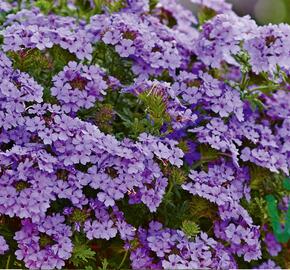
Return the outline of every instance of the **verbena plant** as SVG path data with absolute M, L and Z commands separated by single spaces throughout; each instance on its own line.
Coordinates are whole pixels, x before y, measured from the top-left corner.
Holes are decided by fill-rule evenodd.
M 248 16 L 240 17 L 233 12 L 229 4 L 221 0 L 192 0 L 198 11 L 195 15 L 174 0 L 95 0 L 21 1 L 0 1 L 0 236 L 0 268 L 59 269 L 171 269 L 290 268 L 289 255 L 289 190 L 286 183 L 290 165 L 290 26 L 286 24 L 259 26 Z

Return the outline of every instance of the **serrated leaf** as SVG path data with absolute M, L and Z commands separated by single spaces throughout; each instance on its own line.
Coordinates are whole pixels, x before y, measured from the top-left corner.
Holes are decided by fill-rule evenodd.
M 91 62 L 91 64 L 98 64 L 105 69 L 108 73 L 108 74 L 113 76 L 120 80 L 121 83 L 125 84 L 129 84 L 133 83 L 134 75 L 131 69 L 132 63 L 130 60 L 122 58 L 119 55 L 115 50 L 113 46 L 110 46 L 102 42 L 98 42 L 95 46 L 95 49 L 93 53 L 93 58 Z
M 159 93 L 154 91 L 154 86 L 149 90 L 139 94 L 138 98 L 143 102 L 145 108 L 145 112 L 147 112 L 150 118 L 153 122 L 153 126 L 158 130 L 162 127 L 163 124 L 170 121 L 170 117 L 167 112 L 166 110 L 167 108 L 164 99 L 163 95 Z
M 216 150 L 212 148 L 208 145 L 204 144 L 201 144 L 199 147 L 200 154 L 201 156 L 201 160 L 206 161 L 211 161 L 216 160 L 219 156 L 219 152 Z
M 51 10 L 53 7 L 53 3 L 54 5 L 53 1 L 42 0 L 38 0 L 37 2 L 36 0 L 35 6 L 39 8 L 43 13 L 48 14 Z
M 96 252 L 86 245 L 82 244 L 84 245 L 75 245 L 73 251 L 71 259 L 70 257 L 70 261 L 74 266 L 78 267 L 81 266 L 85 263 L 89 262 L 89 260 L 95 260 L 95 256 Z
M 97 268 L 99 269 L 97 270 L 107 270 L 109 265 L 109 264 L 106 258 L 102 260 L 102 266 Z
M 268 170 L 264 168 L 254 165 L 250 165 L 250 172 L 251 178 L 250 187 L 253 189 L 257 190 L 262 188 L 264 183 L 270 178 L 272 177 L 272 173 Z
M 200 229 L 198 225 L 199 224 L 197 224 L 193 221 L 188 220 L 184 220 L 182 223 L 182 230 L 189 238 L 192 237 L 193 237 L 200 233 Z
M 216 15 L 216 12 L 212 9 L 204 7 L 204 8 L 199 11 L 198 14 L 199 25 L 202 25 L 212 18 Z
M 266 222 L 265 221 L 268 217 L 266 207 L 266 202 L 264 198 L 262 197 L 254 197 L 248 204 L 247 202 L 247 207 L 246 207 L 252 217 L 254 217 L 255 221 L 257 219 L 260 221 Z
M 149 0 L 150 11 L 154 9 L 157 5 L 158 4 L 158 0 Z
M 217 206 L 209 201 L 201 197 L 197 196 L 193 196 L 191 200 L 190 207 L 190 212 L 193 217 L 197 218 L 197 219 L 202 217 L 212 219 L 212 220 L 216 218 L 217 214 Z

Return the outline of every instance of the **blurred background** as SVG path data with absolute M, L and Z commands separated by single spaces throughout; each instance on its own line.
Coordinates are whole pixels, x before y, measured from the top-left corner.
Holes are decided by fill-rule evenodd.
M 240 15 L 244 15 L 249 14 L 256 19 L 259 24 L 276 23 L 282 23 L 280 22 L 290 23 L 290 0 L 229 0 L 226 2 L 232 3 L 235 11 Z
M 290 23 L 290 0 L 227 0 L 227 2 L 232 3 L 234 11 L 238 14 L 242 16 L 243 15 L 249 14 L 255 19 L 258 24 L 262 24 L 275 23 L 275 24 L 284 22 L 286 23 Z M 190 2 L 190 0 L 181 0 L 187 7 L 191 8 L 194 6 Z

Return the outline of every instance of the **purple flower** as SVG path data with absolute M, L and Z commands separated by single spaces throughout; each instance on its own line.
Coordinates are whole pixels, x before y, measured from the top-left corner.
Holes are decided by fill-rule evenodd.
M 230 64 L 239 65 L 233 57 L 235 55 L 241 50 L 240 43 L 241 41 L 246 40 L 253 36 L 257 28 L 256 24 L 249 16 L 239 17 L 233 12 L 228 12 L 224 14 L 218 15 L 208 22 L 203 25 L 201 34 L 198 39 L 195 45 L 195 51 L 199 58 L 207 65 L 214 67 L 220 67 L 221 63 L 224 61 Z
M 191 0 L 192 3 L 198 4 L 204 7 L 206 7 L 212 9 L 218 13 L 225 13 L 231 11 L 231 9 L 232 5 L 223 0 Z
M 108 240 L 111 238 L 115 237 L 117 233 L 117 229 L 113 227 L 113 223 L 111 220 L 100 223 L 96 221 L 90 222 L 89 221 L 85 223 L 84 227 L 84 231 L 85 231 L 88 238 L 89 239 L 95 239 L 93 238 L 100 239 L 104 239 Z
M 47 15 L 40 14 L 39 9 L 33 9 L 33 11 L 24 9 L 14 15 L 10 15 L 6 23 L 6 25 L 12 24 L 3 30 L 4 41 L 3 48 L 6 51 L 10 50 L 14 51 L 18 51 L 24 48 L 37 48 L 42 50 L 50 48 L 54 45 L 59 45 L 64 49 L 68 49 L 71 53 L 75 53 L 78 58 L 91 60 L 92 46 L 90 42 L 89 43 L 90 38 L 86 31 L 81 26 L 76 23 L 75 19 L 67 17 L 61 17 L 53 14 Z M 22 23 L 15 23 L 19 21 Z
M 250 56 L 250 62 L 252 69 L 255 73 L 259 73 L 263 71 L 273 73 L 276 71 L 277 65 L 284 68 L 289 69 L 290 63 L 288 58 L 289 52 L 289 41 L 290 29 L 289 25 L 283 24 L 278 25 L 274 25 L 262 26 L 258 27 L 254 35 L 250 38 L 245 41 L 244 47 L 248 52 Z
M 182 269 L 211 268 L 218 269 L 222 269 L 222 263 L 220 262 L 220 258 L 224 258 L 223 267 L 235 267 L 235 263 L 232 257 L 221 244 L 219 244 L 214 240 L 203 233 L 196 237 L 194 241 L 189 241 L 182 231 L 165 228 L 158 222 L 150 221 L 148 232 L 140 227 L 138 231 L 138 238 L 139 246 L 137 250 L 133 250 L 130 257 L 132 264 L 140 267 L 144 267 L 152 262 L 153 260 L 158 258 L 161 262 L 163 268 Z M 138 260 L 143 263 L 140 265 L 138 264 Z
M 58 214 L 53 216 L 48 216 L 40 221 L 38 224 L 31 223 L 28 219 L 22 221 L 22 227 L 20 231 L 16 232 L 14 239 L 17 241 L 19 249 L 16 252 L 17 259 L 23 260 L 25 262 L 25 266 L 29 268 L 54 268 L 61 269 L 65 264 L 65 260 L 70 258 L 73 248 L 70 238 L 72 234 L 70 229 L 67 225 L 63 224 L 64 220 L 64 217 Z
M 115 79 L 111 77 L 105 78 L 106 74 L 100 69 L 95 66 L 85 66 L 81 64 L 77 64 L 76 62 L 69 62 L 67 66 L 57 75 L 53 79 L 54 85 L 51 89 L 52 95 L 56 97 L 59 101 L 62 106 L 63 110 L 68 113 L 72 114 L 82 108 L 87 109 L 93 107 L 97 100 L 102 100 L 106 94 L 106 90 L 110 87 L 114 88 L 116 82 L 114 81 Z
M 128 57 L 130 55 L 134 54 L 135 50 L 135 48 L 131 45 L 133 45 L 133 41 L 128 39 L 123 39 L 122 41 L 121 39 L 120 45 L 118 45 L 116 46 L 116 50 L 120 55 L 120 56 L 124 57 Z
M 240 228 L 236 227 L 232 222 L 226 229 L 225 231 L 227 238 L 231 239 L 231 241 L 235 244 L 240 244 L 241 242 L 240 234 L 242 233 L 241 230 L 242 229 L 243 231 L 243 229 L 241 226 Z
M 277 266 L 275 262 L 271 260 L 269 260 L 263 263 L 259 266 L 258 267 L 257 269 L 282 269 L 278 266 Z
M 267 233 L 265 237 L 264 241 L 267 247 L 267 249 L 270 255 L 273 256 L 277 256 L 278 254 L 282 249 L 282 248 L 281 244 L 278 243 L 275 237 L 272 233 Z
M 6 242 L 3 236 L 0 235 L 0 248 L 1 246 L 0 250 L 0 254 L 3 255 L 8 249 L 9 251 L 9 247 Z
M 127 0 L 122 7 L 113 2 L 104 3 L 99 14 L 90 13 L 89 23 L 76 12 L 79 4 L 71 0 L 66 3 L 70 16 L 61 16 L 66 7 L 57 0 L 54 8 L 44 15 L 32 0 L 29 7 L 24 2 L 18 7 L 16 1 L 0 2 L 0 10 L 4 15 L 1 27 L 0 66 L 0 202 L 1 227 L 20 220 L 21 227 L 14 237 L 18 246 L 14 256 L 30 269 L 60 269 L 67 265 L 72 252 L 76 234 L 82 233 L 90 243 L 109 241 L 112 248 L 121 241 L 125 250 L 130 253 L 130 267 L 134 269 L 235 269 L 247 262 L 260 259 L 260 268 L 276 268 L 275 263 L 262 255 L 261 244 L 262 239 L 270 255 L 277 256 L 283 249 L 269 230 L 261 234 L 259 220 L 250 216 L 253 202 L 260 196 L 265 194 L 268 179 L 281 180 L 281 176 L 288 175 L 290 166 L 289 49 L 290 28 L 287 24 L 259 26 L 248 16 L 238 17 L 231 9 L 231 5 L 222 0 L 191 0 L 213 17 L 205 22 L 199 21 L 194 14 L 175 0 L 161 0 L 155 5 L 146 0 Z M 209 236 L 204 231 L 189 237 L 179 228 L 186 217 L 205 228 L 209 225 Z M 197 207 L 214 203 L 215 215 L 205 222 L 200 214 L 191 216 L 191 196 Z M 142 217 L 135 213 L 137 228 L 130 224 L 132 203 L 149 209 L 150 215 Z M 103 133 L 102 123 L 112 115 L 110 132 Z M 6 238 L 0 236 L 1 254 L 9 251 Z M 287 208 L 289 198 L 282 192 L 283 201 L 279 205 L 279 209 Z M 263 184 L 256 189 L 256 174 L 261 177 Z M 143 99 L 146 95 L 153 100 L 149 107 Z M 108 115 L 100 114 L 100 109 L 110 107 Z M 88 4 L 93 11 L 99 8 L 90 0 Z M 183 220 L 176 222 L 171 217 L 172 213 Z M 175 205 L 180 213 L 168 212 Z M 169 224 L 171 228 L 164 227 L 160 221 Z M 121 79 L 125 86 L 111 74 Z

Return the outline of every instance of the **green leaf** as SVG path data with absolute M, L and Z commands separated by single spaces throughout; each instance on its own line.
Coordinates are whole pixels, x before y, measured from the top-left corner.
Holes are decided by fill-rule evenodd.
M 277 202 L 274 196 L 272 195 L 267 195 L 266 197 L 268 214 L 271 221 L 271 223 L 276 240 L 281 243 L 287 243 L 290 238 L 290 202 L 288 205 L 288 209 L 286 215 L 286 220 L 284 224 L 281 224 L 280 221 L 279 210 L 278 212 Z
M 186 173 L 182 170 L 178 168 L 174 167 L 171 167 L 171 172 L 169 178 L 172 182 L 178 185 L 181 185 L 186 181 L 187 177 Z
M 158 4 L 158 0 L 149 0 L 150 11 L 154 9 L 157 5 Z
M 268 216 L 266 206 L 266 202 L 264 198 L 262 197 L 253 197 L 250 202 L 246 202 L 245 204 L 245 208 L 247 209 L 249 213 L 257 223 L 266 223 L 267 219 L 268 221 Z
M 204 7 L 204 8 L 199 10 L 198 15 L 199 25 L 202 25 L 212 18 L 216 15 L 216 12 L 212 9 Z
M 263 185 L 272 178 L 272 173 L 267 169 L 254 165 L 251 164 L 250 166 L 250 170 L 251 180 L 250 185 L 251 189 L 257 190 L 259 189 L 263 189 Z
M 207 218 L 213 220 L 217 218 L 217 214 L 218 210 L 217 206 L 206 199 L 198 196 L 192 196 L 190 206 L 190 212 L 193 217 L 200 218 L 202 217 Z
M 200 233 L 200 229 L 198 225 L 193 221 L 188 220 L 184 220 L 182 223 L 182 231 L 190 238 L 195 236 Z
M 39 8 L 43 13 L 47 14 L 52 10 L 54 3 L 53 1 L 49 0 L 38 0 L 37 2 L 36 0 L 35 6 Z
M 109 11 L 112 13 L 120 11 L 122 8 L 126 7 L 126 1 L 122 0 L 118 0 L 116 1 L 108 1 L 109 4 L 107 4 Z
M 145 112 L 147 112 L 149 116 L 153 123 L 152 124 L 158 133 L 163 124 L 170 121 L 170 117 L 167 112 L 166 109 L 167 109 L 163 94 L 158 91 L 158 89 L 156 90 L 154 85 L 153 84 L 152 88 L 139 94 L 138 98 L 142 101 L 145 107 Z
M 99 43 L 95 44 L 95 49 L 93 53 L 93 58 L 91 62 L 91 64 L 97 64 L 104 68 L 108 73 L 108 74 L 113 76 L 120 80 L 123 84 L 127 84 L 128 85 L 132 83 L 134 78 L 134 75 L 131 69 L 132 63 L 129 59 L 123 58 L 121 58 L 117 52 L 115 50 L 113 46 L 108 45 L 103 42 L 97 42 Z
M 283 186 L 286 190 L 290 191 L 290 178 L 285 178 L 283 182 Z
M 273 173 L 269 170 L 252 164 L 248 167 L 250 167 L 250 171 L 251 179 L 250 186 L 252 190 L 254 190 L 258 191 L 263 195 L 267 194 L 271 194 L 273 193 L 279 197 L 282 197 L 283 195 L 287 195 L 287 192 L 283 185 L 284 176 L 280 174 Z
M 220 155 L 220 153 L 216 150 L 210 147 L 209 145 L 205 144 L 201 144 L 199 147 L 199 151 L 201 156 L 200 160 L 196 162 L 196 163 L 191 166 L 192 169 L 195 169 L 201 166 L 202 168 L 202 165 L 207 163 L 218 159 Z
M 241 50 L 238 54 L 234 55 L 233 56 L 236 61 L 240 64 L 241 68 L 241 72 L 244 74 L 248 73 L 251 69 L 250 61 L 250 57 L 248 52 L 244 50 Z
M 84 242 L 85 240 L 81 235 L 77 234 L 74 235 L 74 240 L 73 242 L 74 246 L 73 250 L 72 257 L 69 259 L 72 264 L 77 267 L 84 266 L 84 264 L 89 262 L 91 260 L 95 260 L 95 257 L 96 253 L 88 246 L 86 242 Z
M 102 266 L 97 268 L 99 269 L 97 270 L 107 270 L 109 265 L 109 264 L 106 258 L 102 260 Z
M 96 253 L 89 247 L 87 246 L 82 245 L 80 246 L 75 246 L 73 252 L 72 256 L 70 259 L 70 260 L 74 265 L 74 266 L 78 267 L 86 263 L 90 260 L 94 260 L 95 259 L 94 257 Z

